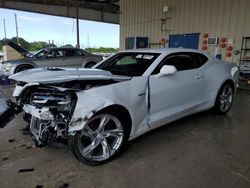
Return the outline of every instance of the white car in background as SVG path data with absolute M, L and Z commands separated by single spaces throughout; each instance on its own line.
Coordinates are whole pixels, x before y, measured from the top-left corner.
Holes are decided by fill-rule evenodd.
M 224 114 L 230 110 L 238 83 L 238 69 L 236 65 L 215 59 L 200 51 L 187 49 L 143 49 L 120 52 L 98 64 L 91 69 L 43 68 L 27 70 L 9 77 L 17 82 L 13 96 L 17 98 L 17 103 L 30 117 L 30 130 L 38 145 L 44 145 L 58 138 L 69 138 L 69 143 L 75 156 L 81 161 L 90 164 L 102 164 L 116 157 L 124 148 L 128 140 L 133 139 L 151 130 L 188 115 L 213 108 L 217 113 Z

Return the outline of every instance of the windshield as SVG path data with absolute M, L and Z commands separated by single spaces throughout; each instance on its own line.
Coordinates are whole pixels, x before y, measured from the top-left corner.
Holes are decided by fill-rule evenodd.
M 43 49 L 35 53 L 32 57 L 33 58 L 39 58 L 37 59 L 42 58 L 48 58 L 58 56 L 63 56 L 63 52 L 62 52 L 58 50 L 57 53 L 59 54 L 55 54 L 55 50 Z
M 38 58 L 43 56 L 45 52 L 45 50 L 43 49 L 40 50 L 34 53 L 31 57 L 34 58 Z
M 156 59 L 160 54 L 158 53 L 148 53 L 142 52 L 144 53 L 134 52 L 125 52 L 123 53 L 119 53 L 109 59 L 108 59 L 98 66 L 95 68 L 107 71 L 109 71 L 113 74 L 117 75 L 132 76 L 141 76 L 149 67 Z

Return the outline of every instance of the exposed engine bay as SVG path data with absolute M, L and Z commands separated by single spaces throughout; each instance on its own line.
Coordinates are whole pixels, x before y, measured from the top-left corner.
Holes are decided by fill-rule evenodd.
M 77 101 L 77 97 L 76 92 L 80 92 L 94 87 L 98 87 L 110 84 L 116 83 L 118 81 L 110 80 L 90 80 L 86 81 L 72 81 L 64 83 L 51 84 L 43 85 L 42 84 L 26 87 L 16 99 L 18 106 L 23 108 L 25 113 L 24 119 L 29 122 L 30 126 L 29 127 L 30 131 L 33 136 L 35 141 L 38 146 L 42 146 L 59 139 L 64 139 L 69 135 L 68 128 L 69 124 L 71 120 Z M 16 87 L 23 87 L 28 83 L 21 82 L 17 82 Z

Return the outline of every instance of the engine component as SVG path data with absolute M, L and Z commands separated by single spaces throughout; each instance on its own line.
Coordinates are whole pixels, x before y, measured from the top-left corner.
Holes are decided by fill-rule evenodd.
M 53 140 L 57 140 L 58 138 L 62 138 L 66 136 L 66 124 L 67 120 L 63 118 L 65 118 L 66 117 L 61 114 L 59 114 L 55 120 L 55 121 L 46 120 L 42 120 L 37 118 L 33 116 L 31 117 L 30 128 L 31 133 L 34 137 L 35 142 L 38 146 L 42 146 L 47 144 L 51 142 Z
M 34 136 L 35 142 L 38 146 L 42 146 L 48 143 L 49 141 L 52 137 L 54 133 L 50 131 L 53 130 L 53 121 L 41 120 L 32 116 L 30 126 L 30 130 L 33 136 Z

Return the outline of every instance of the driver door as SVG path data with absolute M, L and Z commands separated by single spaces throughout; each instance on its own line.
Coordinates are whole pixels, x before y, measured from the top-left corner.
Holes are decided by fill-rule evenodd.
M 149 79 L 150 93 L 150 121 L 149 123 L 151 127 L 156 127 L 160 126 L 184 116 L 189 114 L 196 110 L 199 106 L 199 105 L 203 103 L 205 99 L 205 91 L 204 89 L 206 82 L 203 76 L 203 68 L 198 68 L 197 64 L 188 53 L 175 53 L 175 54 L 167 56 L 158 66 L 152 74 Z M 160 70 L 163 65 L 171 65 L 176 67 L 177 71 L 175 74 L 170 75 L 166 75 L 160 78 L 156 77 Z
M 67 65 L 65 61 L 64 60 L 65 55 L 64 54 L 64 50 L 56 49 L 50 49 L 46 51 L 45 52 L 41 58 L 38 58 L 34 60 L 34 61 L 38 67 L 62 67 Z

